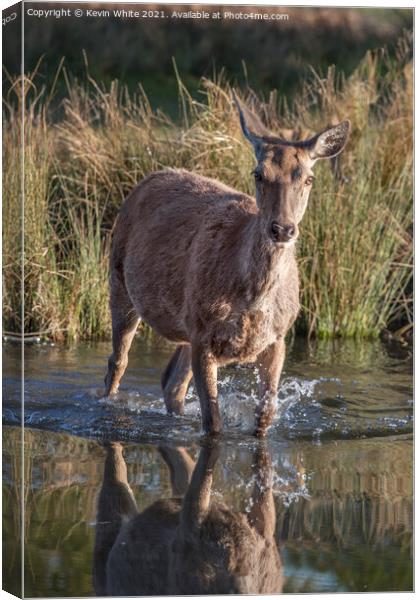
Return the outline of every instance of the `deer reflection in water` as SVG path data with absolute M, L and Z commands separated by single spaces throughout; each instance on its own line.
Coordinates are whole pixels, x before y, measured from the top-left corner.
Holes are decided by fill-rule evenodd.
M 169 469 L 173 497 L 157 501 L 140 513 L 127 480 L 127 471 L 121 443 L 112 443 L 107 446 L 103 483 L 98 500 L 97 525 L 94 555 L 94 586 L 97 595 L 142 595 L 252 593 L 281 593 L 283 585 L 282 563 L 274 538 L 276 517 L 272 488 L 271 460 L 266 447 L 260 444 L 256 449 L 254 460 L 255 482 L 249 514 L 234 512 L 223 503 L 211 497 L 213 473 L 219 452 L 218 442 L 214 441 L 202 447 L 196 464 L 184 448 L 161 446 L 159 451 Z

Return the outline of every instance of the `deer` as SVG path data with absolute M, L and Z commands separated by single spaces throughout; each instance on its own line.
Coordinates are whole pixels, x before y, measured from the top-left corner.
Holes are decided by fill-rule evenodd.
M 245 512 L 233 511 L 222 501 L 211 496 L 214 471 L 219 455 L 219 443 L 217 438 L 209 438 L 209 443 L 202 445 L 196 464 L 184 447 L 159 446 L 159 451 L 170 471 L 172 497 L 159 499 L 139 513 L 128 479 L 122 444 L 118 442 L 107 442 L 103 481 L 98 498 L 93 565 L 93 578 L 95 593 L 100 596 L 176 595 L 242 593 L 281 593 L 283 586 L 283 570 L 282 561 L 275 539 L 276 515 L 272 487 L 272 470 L 270 454 L 262 441 L 255 449 L 253 466 L 254 480 L 251 507 Z
M 319 159 L 334 159 L 341 153 L 349 137 L 350 123 L 347 119 L 303 141 L 285 140 L 266 128 L 259 116 L 233 92 L 243 134 L 253 147 L 256 163 L 253 173 L 255 180 L 255 198 L 216 180 L 181 169 L 168 168 L 148 174 L 132 191 L 122 205 L 114 229 L 110 262 L 110 303 L 112 319 L 112 350 L 105 379 L 105 397 L 115 395 L 128 363 L 128 352 L 141 319 L 161 336 L 176 344 L 176 348 L 161 378 L 164 400 L 168 414 L 183 415 L 186 392 L 192 377 L 199 397 L 203 433 L 207 436 L 218 436 L 222 430 L 217 384 L 218 369 L 233 363 L 257 363 L 259 381 L 258 402 L 256 407 L 254 436 L 264 437 L 275 417 L 277 392 L 286 352 L 285 337 L 299 314 L 299 280 L 295 246 L 314 180 L 313 167 Z

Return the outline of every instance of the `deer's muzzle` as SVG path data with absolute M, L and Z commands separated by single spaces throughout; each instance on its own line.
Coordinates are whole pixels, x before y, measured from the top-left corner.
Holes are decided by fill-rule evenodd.
M 270 229 L 270 235 L 274 242 L 279 243 L 285 243 L 290 241 L 296 238 L 298 231 L 296 226 L 292 224 L 281 224 L 276 221 L 272 221 Z

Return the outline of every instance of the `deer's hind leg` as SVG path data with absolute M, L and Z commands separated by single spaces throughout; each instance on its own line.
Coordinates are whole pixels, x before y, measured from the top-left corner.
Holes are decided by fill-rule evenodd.
M 106 396 L 117 393 L 120 381 L 126 369 L 128 362 L 128 353 L 140 320 L 130 299 L 121 276 L 118 272 L 111 275 L 111 299 L 112 329 L 112 338 L 113 352 L 108 361 L 108 370 L 105 378 Z
M 192 376 L 191 357 L 191 347 L 188 345 L 179 345 L 176 350 L 162 375 L 161 381 L 164 397 L 166 407 L 169 414 L 183 414 L 185 396 Z

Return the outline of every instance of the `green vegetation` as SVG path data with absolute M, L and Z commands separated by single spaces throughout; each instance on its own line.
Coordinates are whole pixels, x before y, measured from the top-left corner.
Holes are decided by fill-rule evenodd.
M 175 121 L 159 110 L 154 111 L 142 89 L 133 95 L 116 81 L 105 89 L 88 75 L 83 82 L 73 79 L 63 68 L 56 76 L 66 82 L 67 94 L 58 118 L 51 102 L 54 93 L 36 89 L 36 72 L 25 78 L 25 296 L 24 329 L 29 334 L 40 333 L 56 340 L 106 337 L 110 335 L 107 263 L 113 222 L 124 197 L 139 180 L 151 171 L 169 166 L 182 167 L 219 179 L 246 192 L 253 193 L 251 173 L 254 162 L 252 150 L 243 137 L 231 99 L 230 83 L 222 77 L 202 81 L 198 100 L 192 97 L 178 77 L 180 117 Z M 263 103 L 250 91 L 242 97 L 262 113 L 272 129 L 285 132 L 298 126 L 301 133 L 318 131 L 337 119 L 348 118 L 352 121 L 352 138 L 341 159 L 341 180 L 334 177 L 329 164 L 319 164 L 309 207 L 303 223 L 299 247 L 303 310 L 297 326 L 299 332 L 321 336 L 377 336 L 383 328 L 403 329 L 411 326 L 413 144 L 411 39 L 403 37 L 391 59 L 386 52 L 369 52 L 350 77 L 339 76 L 331 67 L 326 77 L 306 78 L 292 101 L 282 103 L 274 92 Z M 20 292 L 20 236 L 19 229 L 20 153 L 18 141 L 23 136 L 19 115 L 22 109 L 21 80 L 14 80 L 4 114 L 3 165 L 4 331 L 19 331 L 21 325 Z M 17 93 L 19 104 L 11 98 Z

